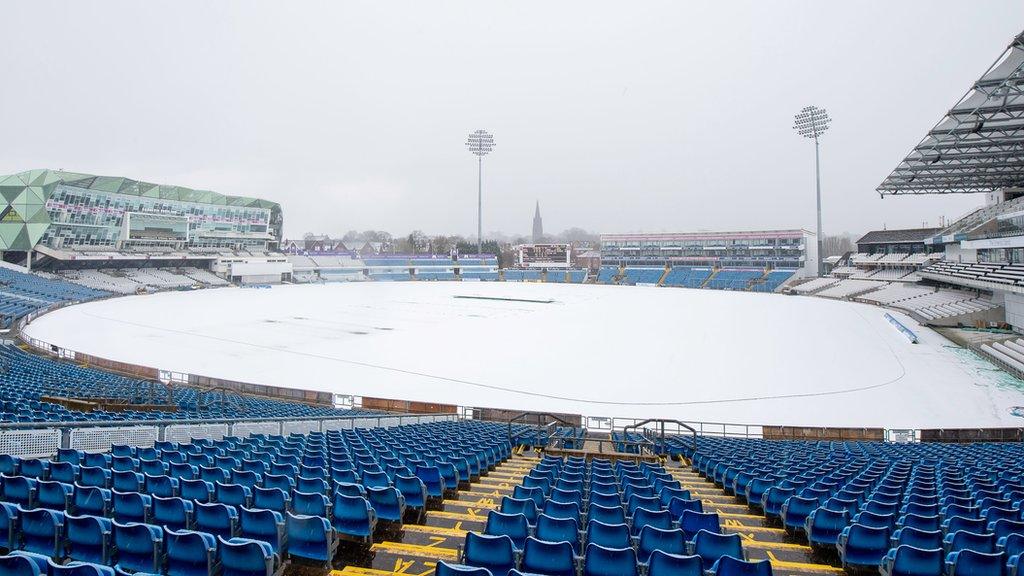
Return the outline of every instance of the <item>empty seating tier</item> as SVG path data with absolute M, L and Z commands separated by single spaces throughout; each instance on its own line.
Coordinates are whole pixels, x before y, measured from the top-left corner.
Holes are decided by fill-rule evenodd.
M 76 398 L 86 400 L 93 398 L 121 400 L 129 404 L 145 404 L 150 402 L 145 395 L 151 383 L 107 372 L 29 354 L 13 346 L 0 346 L 0 396 L 0 422 L 34 422 L 138 420 L 184 420 L 218 418 L 270 418 L 352 416 L 358 412 L 247 395 L 225 395 L 219 402 L 203 401 L 198 389 L 179 386 L 174 389 L 173 403 L 178 407 L 177 412 L 125 410 L 114 412 L 99 410 L 86 412 L 69 409 L 52 402 L 44 401 L 43 397 Z M 165 390 L 161 397 L 161 402 L 167 402 Z
M 689 438 L 667 440 L 663 449 L 691 459 L 691 469 L 744 504 L 745 513 L 763 517 L 766 526 L 774 526 L 819 552 L 818 558 L 835 558 L 835 566 L 852 570 L 879 571 L 885 576 L 896 573 L 936 576 L 1013 573 L 1016 569 L 1016 558 L 1024 546 L 1024 519 L 1020 510 L 1024 497 L 1024 445 L 1017 443 L 957 445 L 920 443 L 777 441 L 699 437 L 695 451 Z

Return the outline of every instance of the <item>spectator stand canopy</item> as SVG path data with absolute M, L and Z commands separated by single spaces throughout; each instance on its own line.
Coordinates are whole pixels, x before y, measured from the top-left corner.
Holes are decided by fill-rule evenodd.
M 989 192 L 1024 186 L 1024 47 L 1024 32 L 1016 36 L 1004 52 L 971 88 L 877 188 L 879 195 Z

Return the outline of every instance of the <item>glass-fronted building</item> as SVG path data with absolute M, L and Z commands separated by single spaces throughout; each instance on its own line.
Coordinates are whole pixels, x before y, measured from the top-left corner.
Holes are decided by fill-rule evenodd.
M 234 250 L 258 250 L 277 249 L 283 224 L 281 208 L 277 203 L 254 198 L 224 195 L 211 191 L 148 183 L 121 177 L 100 176 L 52 170 L 34 170 L 0 177 L 0 196 L 3 202 L 0 212 L 0 250 L 29 252 L 39 245 L 54 249 L 87 249 L 96 247 L 114 250 L 144 250 L 148 248 L 165 247 L 178 249 L 215 248 Z
M 808 255 L 816 246 L 813 234 L 805 230 L 790 230 L 723 232 L 601 234 L 601 265 L 648 266 L 670 266 L 675 265 L 721 267 L 799 269 L 814 261 L 813 255 Z

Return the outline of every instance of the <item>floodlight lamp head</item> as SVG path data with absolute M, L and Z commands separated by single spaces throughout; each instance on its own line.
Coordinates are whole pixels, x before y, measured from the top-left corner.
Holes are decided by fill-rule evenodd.
M 830 126 L 831 119 L 825 109 L 814 106 L 807 106 L 794 116 L 794 130 L 803 137 L 816 139 L 824 133 Z
M 477 130 L 469 134 L 466 144 L 468 150 L 473 154 L 481 158 L 491 152 L 495 146 L 493 136 L 484 130 Z

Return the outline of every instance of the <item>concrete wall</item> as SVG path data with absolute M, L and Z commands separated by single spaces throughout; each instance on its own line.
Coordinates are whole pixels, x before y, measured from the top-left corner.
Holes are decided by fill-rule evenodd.
M 1013 293 L 1004 293 L 1005 318 L 1007 323 L 1014 327 L 1015 330 L 1024 330 L 1024 295 Z

